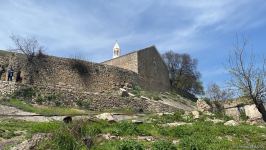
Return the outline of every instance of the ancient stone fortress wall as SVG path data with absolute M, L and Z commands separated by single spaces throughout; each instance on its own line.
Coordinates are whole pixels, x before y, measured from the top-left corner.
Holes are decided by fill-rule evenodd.
M 145 89 L 148 90 L 162 91 L 166 91 L 170 89 L 170 85 L 169 74 L 168 70 L 164 62 L 156 48 L 153 46 L 134 52 L 121 56 L 117 58 L 113 59 L 103 62 L 103 64 L 105 64 L 122 68 L 136 72 L 139 76 L 139 85 Z

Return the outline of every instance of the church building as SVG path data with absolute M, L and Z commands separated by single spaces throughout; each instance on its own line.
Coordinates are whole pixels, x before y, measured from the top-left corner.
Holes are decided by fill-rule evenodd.
M 113 48 L 113 59 L 102 62 L 102 64 L 105 64 L 118 67 L 121 68 L 132 71 L 136 73 L 140 76 L 140 80 L 143 80 L 139 82 L 139 83 L 143 85 L 139 85 L 144 88 L 159 91 L 169 90 L 170 89 L 170 85 L 169 74 L 167 67 L 158 51 L 155 46 L 153 46 L 138 50 L 124 55 L 119 55 L 121 54 L 121 50 L 119 45 L 117 41 L 116 42 Z

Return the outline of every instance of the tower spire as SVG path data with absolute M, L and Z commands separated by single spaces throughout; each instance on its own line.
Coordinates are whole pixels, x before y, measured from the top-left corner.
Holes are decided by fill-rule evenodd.
M 120 47 L 117 41 L 117 39 L 113 48 L 113 58 L 116 58 L 120 56 Z

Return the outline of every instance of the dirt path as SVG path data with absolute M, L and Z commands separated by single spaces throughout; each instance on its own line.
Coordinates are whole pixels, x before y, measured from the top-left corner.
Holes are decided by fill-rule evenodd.
M 49 117 L 40 115 L 35 113 L 27 112 L 21 110 L 14 107 L 7 106 L 3 105 L 0 105 L 0 119 L 16 119 L 28 121 L 44 122 L 55 121 L 62 121 L 65 116 L 53 116 Z

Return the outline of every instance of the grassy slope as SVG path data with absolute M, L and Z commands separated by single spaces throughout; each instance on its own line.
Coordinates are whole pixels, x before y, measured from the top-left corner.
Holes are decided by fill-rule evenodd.
M 8 121 L 0 122 L 0 129 L 15 131 L 18 130 L 28 130 L 30 135 L 41 132 L 47 133 L 50 132 L 55 136 L 49 140 L 45 140 L 39 145 L 39 149 L 82 149 L 85 147 L 82 143 L 81 138 L 84 137 L 90 136 L 94 138 L 94 145 L 92 149 L 97 150 L 111 150 L 120 149 L 124 145 L 130 145 L 129 141 L 134 141 L 136 145 L 140 145 L 144 148 L 150 148 L 155 145 L 151 142 L 139 141 L 135 140 L 136 137 L 142 135 L 153 136 L 159 141 L 165 141 L 180 140 L 179 145 L 175 146 L 179 149 L 189 149 L 193 148 L 204 149 L 210 149 L 215 150 L 241 148 L 241 146 L 249 146 L 251 145 L 266 148 L 266 129 L 244 124 L 235 127 L 225 126 L 221 124 L 214 124 L 210 122 L 201 122 L 203 121 L 194 122 L 193 125 L 187 125 L 175 127 L 162 127 L 157 124 L 151 123 L 145 123 L 140 125 L 136 125 L 128 122 L 113 123 L 109 123 L 105 121 L 93 122 L 75 122 L 72 124 L 67 126 L 56 122 L 44 123 L 36 123 L 10 120 Z M 124 138 L 125 140 L 117 141 L 119 140 L 97 140 L 97 135 L 104 133 L 110 133 Z M 18 122 L 21 126 L 17 126 Z

